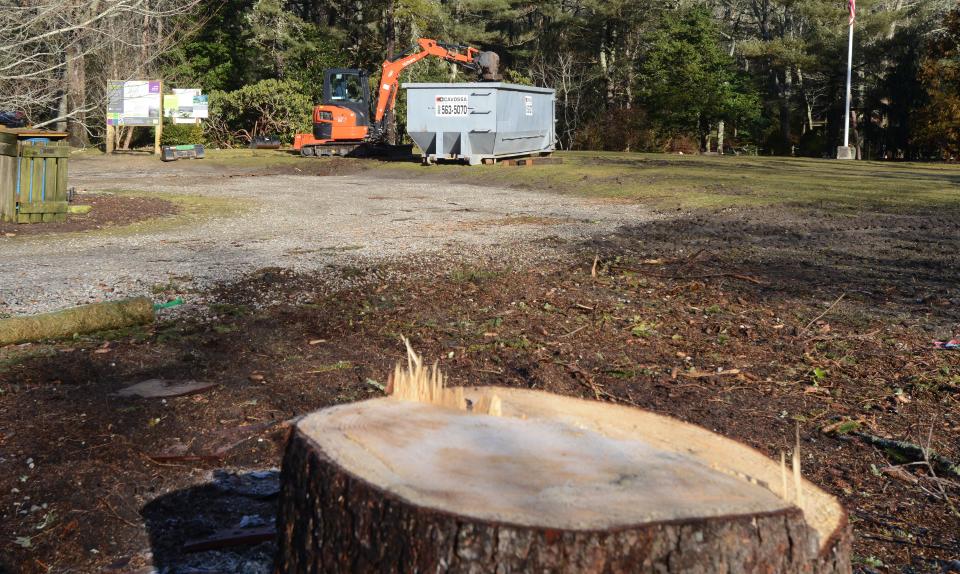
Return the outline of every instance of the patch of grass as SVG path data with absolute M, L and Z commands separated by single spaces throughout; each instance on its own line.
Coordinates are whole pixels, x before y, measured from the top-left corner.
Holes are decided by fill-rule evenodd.
M 4 373 L 13 367 L 21 364 L 27 361 L 38 358 L 49 358 L 57 356 L 57 352 L 54 348 L 48 347 L 29 347 L 25 349 L 16 349 L 0 354 L 0 373 Z
M 163 294 L 163 293 L 176 291 L 178 287 L 174 282 L 169 282 L 165 284 L 154 284 L 151 288 L 151 293 L 155 295 Z
M 440 165 L 429 168 L 404 164 L 389 164 L 381 168 L 407 171 L 419 177 L 454 179 L 480 185 L 496 185 L 583 195 L 609 201 L 639 202 L 663 209 L 712 209 L 737 206 L 754 207 L 777 205 L 795 208 L 827 208 L 835 213 L 847 210 L 874 210 L 887 211 L 933 207 L 960 208 L 960 167 L 946 164 L 902 163 L 861 161 L 851 162 L 803 158 L 728 156 L 678 156 L 662 154 L 595 152 L 560 152 L 563 163 L 519 168 L 500 166 L 471 167 L 456 165 Z
M 260 150 L 238 148 L 234 149 L 205 149 L 204 163 L 233 167 L 254 167 L 287 166 L 297 164 L 301 164 L 306 161 L 325 161 L 320 158 L 304 158 L 298 153 L 294 153 L 290 150 Z
M 500 275 L 499 271 L 482 269 L 470 266 L 465 266 L 450 272 L 449 278 L 456 283 L 470 283 L 479 284 L 491 279 L 495 278 Z
M 115 329 L 100 331 L 84 335 L 78 338 L 79 340 L 86 341 L 93 343 L 124 340 L 128 338 L 136 342 L 142 342 L 148 340 L 152 335 L 153 325 L 136 325 L 119 329 Z
M 353 368 L 353 364 L 349 361 L 338 361 L 334 363 L 321 365 L 309 372 L 314 374 L 321 373 L 331 372 Z
M 638 317 L 634 317 L 633 323 L 631 326 L 631 332 L 634 336 L 642 338 L 651 338 L 657 334 L 656 330 L 659 325 L 655 323 L 647 322 L 642 320 Z
M 196 195 L 185 195 L 157 192 L 145 192 L 137 190 L 109 190 L 113 194 L 134 197 L 148 197 L 169 201 L 177 207 L 179 213 L 147 219 L 124 225 L 112 226 L 75 232 L 44 235 L 26 235 L 14 239 L 34 243 L 45 241 L 61 242 L 72 237 L 114 237 L 162 232 L 188 225 L 197 225 L 208 219 L 219 217 L 231 217 L 239 215 L 248 209 L 252 204 L 251 200 L 223 197 L 215 197 Z
M 214 313 L 221 316 L 240 317 L 247 315 L 250 311 L 250 307 L 246 305 L 223 303 L 211 303 L 209 306 L 210 310 Z
M 516 337 L 501 339 L 498 342 L 501 348 L 522 349 L 526 349 L 531 346 L 531 342 L 524 336 Z

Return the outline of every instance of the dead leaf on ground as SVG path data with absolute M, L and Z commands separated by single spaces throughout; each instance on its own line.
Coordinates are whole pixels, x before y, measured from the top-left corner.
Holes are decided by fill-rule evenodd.
M 163 398 L 183 396 L 203 392 L 215 386 L 215 383 L 190 380 L 182 381 L 174 381 L 162 379 L 149 379 L 126 387 L 115 393 L 116 396 L 150 398 Z

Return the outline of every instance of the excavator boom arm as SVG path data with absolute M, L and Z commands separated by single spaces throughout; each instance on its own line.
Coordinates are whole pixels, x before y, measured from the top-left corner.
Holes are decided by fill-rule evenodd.
M 458 63 L 479 71 L 476 59 L 481 52 L 473 47 L 455 46 L 443 44 L 431 39 L 420 39 L 418 43 L 419 51 L 403 56 L 392 61 L 384 61 L 378 94 L 376 111 L 373 119 L 378 125 L 382 122 L 387 112 L 394 108 L 399 86 L 399 76 L 403 70 L 421 60 L 431 56 Z

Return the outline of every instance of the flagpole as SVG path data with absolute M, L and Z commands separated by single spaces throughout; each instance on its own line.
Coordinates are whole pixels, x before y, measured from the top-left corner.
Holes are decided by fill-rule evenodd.
M 851 151 L 849 145 L 850 115 L 851 117 L 852 74 L 853 40 L 855 17 L 855 0 L 848 0 L 849 6 L 849 25 L 848 48 L 848 62 L 846 78 L 846 90 L 844 116 L 844 138 L 843 145 L 837 148 L 837 159 L 854 159 L 854 155 Z
M 849 141 L 850 114 L 851 98 L 851 92 L 853 45 L 854 21 L 851 19 L 849 27 L 848 52 L 848 62 L 846 78 L 846 94 L 844 124 L 844 147 L 849 147 Z

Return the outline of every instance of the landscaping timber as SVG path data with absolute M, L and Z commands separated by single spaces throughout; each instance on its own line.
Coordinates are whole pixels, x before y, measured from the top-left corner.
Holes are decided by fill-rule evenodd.
M 154 305 L 148 297 L 130 299 L 86 305 L 55 312 L 29 316 L 0 319 L 0 346 L 19 343 L 68 337 L 74 335 L 149 323 L 154 320 Z
M 324 409 L 299 421 L 289 437 L 282 469 L 277 572 L 728 572 L 850 572 L 850 533 L 844 512 L 834 498 L 799 477 L 799 465 L 792 472 L 750 448 L 690 424 L 637 409 L 526 390 L 492 387 L 445 389 L 437 372 L 424 376 L 429 382 L 417 392 L 398 388 L 396 372 L 389 386 L 393 396 Z

